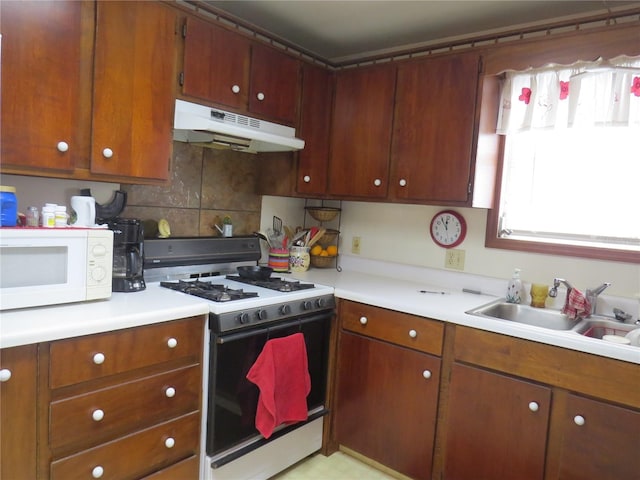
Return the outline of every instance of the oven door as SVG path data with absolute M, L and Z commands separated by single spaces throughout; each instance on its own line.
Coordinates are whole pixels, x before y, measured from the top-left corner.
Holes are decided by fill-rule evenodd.
M 262 326 L 228 334 L 211 333 L 210 371 L 207 428 L 207 453 L 212 459 L 212 467 L 217 468 L 306 423 L 302 422 L 290 425 L 280 426 L 268 440 L 264 439 L 255 426 L 255 420 L 259 391 L 258 387 L 246 379 L 247 374 L 269 339 L 288 336 L 301 331 L 305 339 L 311 383 L 311 390 L 307 398 L 307 405 L 310 413 L 307 422 L 327 413 L 324 407 L 325 403 L 330 325 L 334 314 L 332 310 L 301 317 L 281 323 Z

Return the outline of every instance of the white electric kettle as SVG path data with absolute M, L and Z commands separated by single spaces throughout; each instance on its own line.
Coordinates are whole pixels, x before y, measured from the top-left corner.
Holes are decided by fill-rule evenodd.
M 95 198 L 88 196 L 71 196 L 71 208 L 76 212 L 75 220 L 71 225 L 78 227 L 93 227 L 95 224 L 96 207 L 95 206 Z

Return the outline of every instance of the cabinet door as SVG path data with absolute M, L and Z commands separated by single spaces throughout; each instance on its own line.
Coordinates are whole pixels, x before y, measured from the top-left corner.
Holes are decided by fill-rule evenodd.
M 568 480 L 630 479 L 638 477 L 638 467 L 635 460 L 640 450 L 640 412 L 570 394 L 562 417 L 561 426 L 560 463 L 558 473 L 550 472 L 549 478 Z
M 0 368 L 2 377 L 0 383 L 0 479 L 36 479 L 36 406 L 37 384 L 37 344 L 24 346 L 9 348 L 0 350 Z
M 389 160 L 396 68 L 393 64 L 384 66 L 340 71 L 337 75 L 331 134 L 331 151 L 329 171 L 329 193 L 341 196 L 384 198 L 387 194 L 389 171 Z
M 331 73 L 325 69 L 305 63 L 302 68 L 303 74 L 300 131 L 299 135 L 305 142 L 305 148 L 298 153 L 297 191 L 302 194 L 325 194 L 327 186 L 327 174 L 329 155 L 329 144 L 332 90 Z
M 80 55 L 81 3 L 75 1 L 54 0 L 50 1 L 19 2 L 15 1 L 0 2 L 0 10 L 2 41 L 2 67 L 1 152 L 2 164 L 22 167 L 60 171 L 72 171 L 76 159 L 82 156 L 79 131 L 85 126 L 79 125 Z
M 429 479 L 431 474 L 433 448 L 439 383 L 440 359 L 432 356 L 387 343 L 344 332 L 340 339 L 335 420 L 336 439 L 341 444 L 396 471 L 415 479 Z
M 446 440 L 444 478 L 451 480 L 465 480 L 518 478 L 518 480 L 541 480 L 544 474 L 545 452 L 551 397 L 551 389 L 521 380 L 454 363 L 450 381 L 449 414 L 446 427 Z
M 91 168 L 92 173 L 163 180 L 167 180 L 172 146 L 172 126 L 174 97 L 174 60 L 175 12 L 159 3 L 141 1 L 97 2 L 97 17 L 96 30 Z
M 423 60 L 399 66 L 391 157 L 392 170 L 390 196 L 399 199 L 422 200 L 442 203 L 468 201 L 474 138 L 475 110 L 479 70 L 479 55 L 472 53 Z
M 295 124 L 297 117 L 298 96 L 300 77 L 300 62 L 293 58 L 272 48 L 255 43 L 252 47 L 250 83 L 249 111 L 254 114 L 291 125 Z
M 186 23 L 184 53 L 183 94 L 240 109 L 245 109 L 247 104 L 249 88 L 250 42 L 247 38 L 240 35 L 195 18 L 187 18 Z

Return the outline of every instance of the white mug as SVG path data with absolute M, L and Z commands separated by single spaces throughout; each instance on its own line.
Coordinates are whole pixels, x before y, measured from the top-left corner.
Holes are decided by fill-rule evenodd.
M 72 225 L 79 227 L 91 227 L 95 225 L 95 198 L 88 196 L 73 196 L 71 199 L 71 208 L 76 212 L 76 219 Z

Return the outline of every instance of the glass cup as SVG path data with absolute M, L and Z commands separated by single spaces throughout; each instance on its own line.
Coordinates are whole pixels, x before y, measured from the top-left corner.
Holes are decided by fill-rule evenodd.
M 538 308 L 545 308 L 546 300 L 548 295 L 549 287 L 548 285 L 532 283 L 530 291 L 531 297 L 531 306 Z

